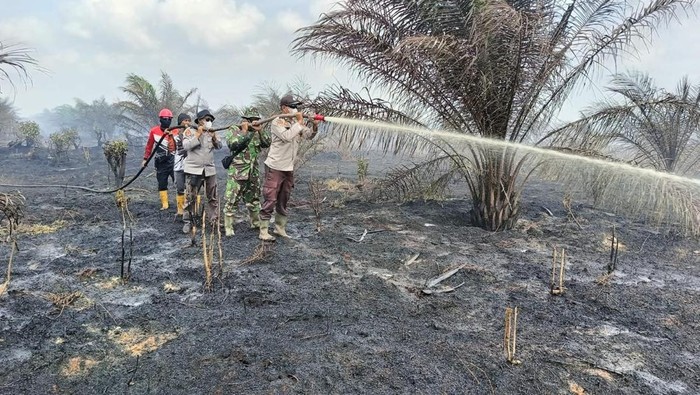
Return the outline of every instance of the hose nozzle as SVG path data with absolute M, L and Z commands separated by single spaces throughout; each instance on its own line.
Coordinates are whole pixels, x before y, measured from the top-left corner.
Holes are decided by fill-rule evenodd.
M 311 118 L 316 121 L 325 121 L 325 119 L 324 115 L 318 114 L 314 114 Z

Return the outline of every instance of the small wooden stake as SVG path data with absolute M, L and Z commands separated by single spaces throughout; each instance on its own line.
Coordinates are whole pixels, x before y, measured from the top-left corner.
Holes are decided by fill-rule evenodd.
M 564 283 L 564 276 L 565 272 L 566 258 L 565 249 L 562 248 L 560 255 L 557 252 L 557 248 L 555 247 L 553 252 L 552 269 L 552 279 L 550 285 L 550 291 L 551 295 L 561 295 L 565 292 Z M 556 278 L 557 267 L 557 263 L 559 266 L 559 277 L 558 282 Z
M 611 248 L 610 259 L 611 263 L 613 261 L 615 246 L 616 237 L 615 232 L 615 226 L 613 226 L 611 238 Z
M 505 314 L 504 335 L 504 350 L 506 354 L 507 360 L 509 360 L 511 355 L 510 346 L 510 335 L 511 329 L 510 329 L 512 310 L 511 308 L 506 308 Z
M 565 262 L 565 258 L 566 254 L 564 249 L 562 249 L 561 258 L 561 262 L 559 278 L 559 289 L 562 294 L 564 291 L 564 284 L 563 286 L 564 280 Z
M 617 260 L 619 248 L 619 238 L 616 237 L 615 232 L 615 227 L 613 226 L 611 241 L 610 261 L 607 267 L 607 273 L 610 274 L 616 269 Z
M 554 286 L 556 283 L 555 276 L 556 272 L 557 254 L 557 249 L 555 246 L 553 250 L 552 271 L 552 278 L 550 284 L 550 292 L 554 293 L 553 292 L 554 290 Z
M 207 248 L 206 227 L 206 210 L 202 216 L 202 222 L 201 227 L 203 255 L 205 274 L 205 288 L 207 291 L 211 291 L 211 267 L 209 261 L 209 253 Z
M 218 265 L 219 263 L 218 274 L 219 280 L 223 279 L 224 272 L 223 263 L 223 249 L 222 245 L 221 228 L 220 226 L 217 226 L 217 230 L 218 254 L 219 252 L 218 259 Z M 219 213 L 221 212 L 219 209 Z
M 507 361 L 514 365 L 518 365 L 522 361 L 515 359 L 517 332 L 517 321 L 518 307 L 513 308 L 506 308 L 505 317 L 504 340 L 504 349 L 506 353 Z

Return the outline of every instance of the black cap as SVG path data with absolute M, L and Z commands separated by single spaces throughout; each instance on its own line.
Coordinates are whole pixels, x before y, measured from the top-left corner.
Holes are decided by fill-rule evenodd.
M 296 99 L 290 94 L 282 97 L 280 101 L 280 106 L 284 106 L 292 108 L 296 108 L 302 104 L 302 102 Z
M 191 118 L 188 114 L 184 113 L 178 115 L 177 121 L 178 125 L 182 123 L 185 120 L 191 120 Z
M 209 116 L 213 119 L 211 120 L 215 120 L 215 118 L 208 109 L 205 109 L 198 112 L 194 121 L 196 124 L 202 118 Z

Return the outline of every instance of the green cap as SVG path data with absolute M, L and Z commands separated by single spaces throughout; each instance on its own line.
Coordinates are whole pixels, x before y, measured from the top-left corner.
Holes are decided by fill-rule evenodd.
M 248 107 L 243 111 L 243 115 L 240 117 L 250 120 L 257 120 L 261 119 L 261 117 L 256 107 Z

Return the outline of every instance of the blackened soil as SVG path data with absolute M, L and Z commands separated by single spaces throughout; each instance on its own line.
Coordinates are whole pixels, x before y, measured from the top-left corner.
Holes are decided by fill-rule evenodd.
M 242 213 L 233 238 L 224 240 L 224 278 L 214 280 L 214 290 L 206 293 L 201 243 L 192 247 L 171 210 L 160 212 L 153 175 L 141 178 L 127 194 L 135 221 L 132 278 L 127 284 L 120 283 L 121 215 L 111 196 L 60 188 L 20 188 L 28 203 L 9 290 L 0 301 L 0 393 L 6 394 L 273 394 L 298 393 L 321 394 L 568 394 L 700 394 L 700 246 L 693 240 L 578 203 L 572 209 L 580 228 L 561 205 L 562 191 L 551 184 L 533 181 L 523 195 L 523 217 L 515 230 L 494 234 L 468 225 L 469 201 L 460 198 L 439 202 L 401 204 L 371 203 L 356 197 L 354 163 L 331 153 L 323 153 L 299 173 L 289 229 L 295 239 L 274 243 L 260 260 L 243 264 L 259 244 L 256 231 L 248 229 Z M 68 164 L 52 165 L 45 160 L 28 160 L 5 152 L 0 158 L 0 183 L 107 186 L 107 166 L 96 149 L 89 166 L 77 152 Z M 339 175 L 349 184 L 324 191 L 321 233 L 316 232 L 307 181 L 332 179 Z M 517 366 L 506 362 L 503 350 L 505 308 L 518 306 Z M 566 249 L 565 295 L 549 295 L 553 247 Z M 616 272 L 608 278 L 601 277 L 609 260 L 609 237 L 614 225 L 621 244 Z M 431 290 L 452 292 L 424 294 L 427 281 L 464 264 L 461 270 Z M 50 297 L 79 291 L 79 298 L 61 309 Z M 371 158 L 370 173 L 378 176 L 387 159 Z M 1 244 L 0 261 L 4 265 L 9 256 L 8 244 Z M 36 225 L 52 225 L 59 229 L 38 235 Z M 224 174 L 221 168 L 219 192 L 223 196 Z M 135 173 L 136 159 L 127 173 Z

